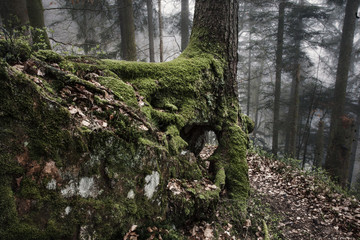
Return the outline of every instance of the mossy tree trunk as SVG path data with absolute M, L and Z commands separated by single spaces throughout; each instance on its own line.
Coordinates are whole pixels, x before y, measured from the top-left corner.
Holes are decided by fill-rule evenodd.
M 240 112 L 237 97 L 237 84 L 236 80 L 238 56 L 237 57 L 238 27 L 238 14 L 239 0 L 218 1 L 214 0 L 210 1 L 200 0 L 196 2 L 193 29 L 188 49 L 195 45 L 203 51 L 211 53 L 223 59 L 225 65 L 223 77 L 220 75 L 218 81 L 224 81 L 224 85 L 219 89 L 221 98 L 220 96 L 217 108 L 217 119 L 215 119 L 217 128 L 214 129 L 219 141 L 219 146 L 215 153 L 211 158 L 212 162 L 212 166 L 216 173 L 215 181 L 218 186 L 225 186 L 229 191 L 229 196 L 241 205 L 248 195 L 249 185 L 247 174 L 246 154 L 247 138 L 246 132 L 251 131 L 253 127 L 253 123 L 246 129 L 241 128 L 239 124 L 244 124 L 245 118 L 240 118 Z
M 33 43 L 34 42 L 40 44 L 41 44 L 40 48 L 47 49 L 51 49 L 51 47 L 49 39 L 45 28 L 44 17 L 44 11 L 43 7 L 42 2 L 41 0 L 26 0 L 26 4 L 30 23 L 30 26 L 34 28 L 32 32 Z
M 21 27 L 25 25 L 29 22 L 29 18 L 26 6 L 26 0 L 13 0 L 11 1 L 3 0 L 1 1 L 0 2 L 0 15 L 2 19 L 2 23 L 6 30 L 11 33 L 15 30 L 19 31 Z

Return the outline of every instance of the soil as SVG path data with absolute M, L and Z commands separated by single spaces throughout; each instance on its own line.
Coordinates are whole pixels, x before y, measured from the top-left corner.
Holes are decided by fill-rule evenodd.
M 310 174 L 298 169 L 290 167 L 281 162 L 254 154 L 249 154 L 248 157 L 250 183 L 256 197 L 260 198 L 262 202 L 267 204 L 275 214 L 279 215 L 280 219 L 278 229 L 282 234 L 285 239 L 360 239 L 360 206 L 359 201 L 354 198 L 335 192 L 330 183 L 319 179 L 320 175 Z

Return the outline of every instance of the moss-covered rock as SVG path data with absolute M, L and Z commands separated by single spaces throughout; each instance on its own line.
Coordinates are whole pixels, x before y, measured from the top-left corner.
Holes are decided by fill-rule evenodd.
M 0 61 L 0 139 L 0 170 L 2 174 L 0 206 L 4 213 L 1 219 L 0 239 L 19 239 L 20 234 L 32 239 L 122 239 L 133 225 L 139 225 L 141 229 L 168 221 L 168 230 L 160 234 L 166 239 L 181 239 L 172 224 L 178 227 L 188 222 L 198 221 L 212 218 L 221 197 L 230 197 L 242 210 L 249 190 L 245 157 L 247 142 L 247 133 L 251 131 L 251 120 L 240 116 L 236 98 L 223 96 L 226 61 L 217 53 L 203 52 L 193 43 L 178 59 L 164 63 L 127 62 L 80 57 L 63 57 L 51 51 L 42 50 L 23 57 L 24 67 L 12 66 L 13 61 Z M 211 158 L 212 171 L 208 172 L 199 162 L 198 155 L 204 143 L 204 133 L 211 130 L 217 133 L 219 140 L 219 148 Z M 176 195 L 170 188 L 178 183 L 182 190 Z M 226 188 L 228 196 L 219 193 Z M 7 47 L 0 45 L 0 52 Z

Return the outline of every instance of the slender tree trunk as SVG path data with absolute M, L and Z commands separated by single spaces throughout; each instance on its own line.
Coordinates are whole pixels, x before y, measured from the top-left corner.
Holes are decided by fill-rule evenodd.
M 51 47 L 49 39 L 45 28 L 44 17 L 44 11 L 43 7 L 42 2 L 41 0 L 26 0 L 27 7 L 30 24 L 33 28 L 35 28 L 32 32 L 32 34 L 33 42 L 38 43 L 43 43 L 43 44 L 42 48 L 49 49 L 51 49 Z
M 87 20 L 88 18 L 86 13 L 87 11 L 85 10 L 82 17 L 83 17 L 83 23 L 82 21 L 84 31 L 83 32 L 84 41 L 83 48 L 85 55 L 88 55 L 90 51 L 91 47 L 88 43 L 88 20 Z
M 354 11 L 359 7 L 360 0 L 353 0 L 351 1 L 347 1 L 345 13 L 345 17 L 343 26 L 338 63 L 336 78 L 334 97 L 334 101 L 331 116 L 330 141 L 325 166 L 326 170 L 335 178 L 339 181 L 341 185 L 345 187 L 348 183 L 348 174 L 345 173 L 349 171 L 349 161 L 351 150 L 351 143 L 349 146 L 349 131 L 352 124 L 348 118 L 344 114 L 345 100 L 347 83 L 352 51 L 356 19 L 354 16 Z
M 273 154 L 277 154 L 278 150 L 278 140 L 280 120 L 280 107 L 281 85 L 281 78 L 282 66 L 283 44 L 284 26 L 285 4 L 285 0 L 282 0 L 279 5 L 278 30 L 277 28 L 277 39 L 276 62 L 276 72 L 275 89 L 274 110 L 273 129 L 272 150 Z
M 135 33 L 133 11 L 132 0 L 117 0 L 118 5 L 119 9 L 119 16 L 121 32 L 121 55 L 124 60 L 132 61 L 136 61 L 136 54 Z
M 150 62 L 155 62 L 154 49 L 154 34 L 153 17 L 153 0 L 147 0 L 147 7 L 148 21 L 148 25 L 149 43 L 149 48 Z
M 296 155 L 296 142 L 298 126 L 298 119 L 299 99 L 299 89 L 300 81 L 301 73 L 300 75 L 301 69 L 300 64 L 298 64 L 296 74 L 295 81 L 294 90 L 290 107 L 289 116 L 289 127 L 288 129 L 289 133 L 289 137 L 287 142 L 288 144 L 287 154 L 291 157 L 295 157 Z
M 295 34 L 293 38 L 294 44 L 293 52 L 295 52 L 294 56 L 293 73 L 293 78 L 291 88 L 291 93 L 290 98 L 288 115 L 285 147 L 285 153 L 292 157 L 296 157 L 296 145 L 298 122 L 298 104 L 299 84 L 301 75 L 300 74 L 301 52 L 301 42 L 303 39 L 303 20 L 301 15 L 299 13 L 299 18 L 297 22 L 294 27 L 295 27 Z M 303 0 L 300 0 L 299 6 L 303 6 Z
M 250 22 L 249 37 L 249 43 L 248 60 L 248 74 L 247 91 L 247 109 L 246 113 L 249 117 L 250 115 L 250 110 L 251 92 L 251 60 L 252 62 L 251 55 L 251 47 L 252 36 L 251 29 L 252 27 Z
M 160 54 L 159 52 L 160 56 L 160 62 L 163 62 L 163 25 L 161 9 L 161 0 L 158 0 L 158 11 L 159 27 L 159 33 L 160 43 L 159 48 Z
M 253 136 L 256 137 L 257 131 L 257 129 L 259 125 L 259 119 L 258 121 L 259 113 L 259 107 L 260 93 L 260 89 L 262 77 L 264 65 L 264 60 L 263 62 L 262 60 L 260 69 L 259 74 L 259 76 L 257 77 L 255 93 L 255 117 L 254 121 L 255 121 L 254 125 Z
M 305 125 L 304 128 L 303 134 L 299 142 L 299 148 L 298 146 L 299 151 L 298 154 L 298 159 L 300 159 L 299 155 L 302 148 L 302 146 L 304 146 L 303 157 L 302 168 L 304 168 L 306 161 L 307 150 L 309 138 L 310 136 L 311 124 L 315 113 L 314 109 L 316 92 L 317 92 L 317 84 L 313 89 L 311 96 L 311 98 L 308 112 Z
M 181 51 L 182 51 L 187 47 L 189 40 L 189 30 L 190 26 L 189 13 L 189 0 L 181 0 L 181 23 L 180 21 L 181 29 Z
M 324 139 L 323 135 L 324 131 L 324 123 L 321 119 L 318 124 L 318 129 L 316 137 L 315 152 L 314 160 L 314 164 L 313 165 L 317 168 L 319 168 L 321 166 L 324 156 Z

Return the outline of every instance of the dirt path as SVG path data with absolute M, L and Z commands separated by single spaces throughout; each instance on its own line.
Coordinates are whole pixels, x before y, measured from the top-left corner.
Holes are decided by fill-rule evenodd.
M 316 177 L 308 175 L 301 171 L 296 171 L 280 162 L 255 155 L 248 155 L 250 184 L 258 198 L 260 198 L 262 203 L 268 203 L 273 212 L 279 215 L 281 219 L 278 229 L 281 230 L 286 239 L 360 239 L 360 206 L 358 201 L 353 198 L 348 198 L 336 193 L 330 191 L 330 187 L 325 184 Z

